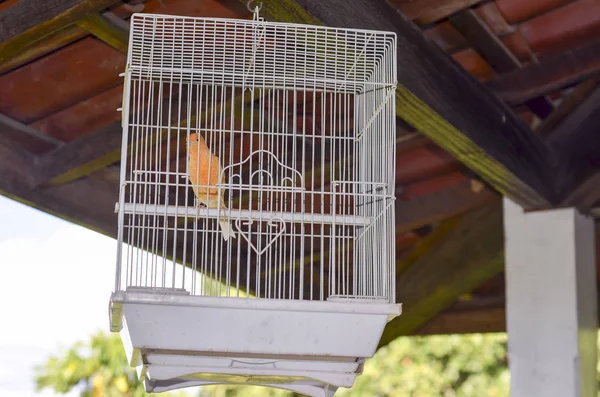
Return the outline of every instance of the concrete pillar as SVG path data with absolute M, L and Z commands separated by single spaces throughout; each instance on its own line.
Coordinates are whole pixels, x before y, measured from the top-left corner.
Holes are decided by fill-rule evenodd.
M 596 367 L 597 363 L 597 325 L 598 321 L 594 224 L 593 219 L 584 216 L 572 208 L 526 213 L 516 204 L 504 198 L 505 257 L 506 266 L 507 322 L 509 366 L 511 375 L 511 397 L 597 397 Z

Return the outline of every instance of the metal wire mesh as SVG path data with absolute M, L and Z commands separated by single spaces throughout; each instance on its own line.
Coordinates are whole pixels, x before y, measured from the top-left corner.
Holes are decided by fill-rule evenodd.
M 187 284 L 188 292 L 195 295 L 251 296 L 260 298 L 324 300 L 334 296 L 352 298 L 381 298 L 394 303 L 395 256 L 394 215 L 395 153 L 395 37 L 392 33 L 253 21 L 180 17 L 137 13 L 132 19 L 123 108 L 123 140 L 116 290 L 141 287 L 180 289 L 186 285 L 184 273 L 166 272 L 180 262 L 203 274 L 204 282 Z M 236 234 L 225 240 L 226 229 Z

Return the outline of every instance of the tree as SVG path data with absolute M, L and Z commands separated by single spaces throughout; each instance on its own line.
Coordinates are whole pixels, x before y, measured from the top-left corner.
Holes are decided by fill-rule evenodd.
M 147 395 L 133 368 L 128 365 L 123 347 L 118 334 L 107 335 L 101 332 L 92 335 L 88 343 L 77 342 L 60 356 L 51 356 L 44 365 L 37 367 L 35 379 L 37 390 L 49 388 L 60 394 L 65 394 L 74 389 L 80 389 L 80 397 L 143 397 Z M 186 395 L 182 393 L 170 394 L 161 392 L 160 397 L 179 396 Z
M 507 367 L 506 334 L 472 334 L 470 335 L 452 335 L 420 337 L 402 337 L 379 350 L 373 358 L 366 363 L 362 376 L 358 377 L 353 388 L 339 392 L 340 397 L 360 396 L 415 397 L 441 396 L 446 397 L 470 397 L 481 396 L 500 397 L 509 396 L 509 372 Z
M 472 397 L 484 395 L 492 397 L 504 397 L 509 395 L 509 374 L 506 363 L 506 334 L 474 334 L 461 336 L 402 337 L 379 350 L 373 358 L 367 361 L 362 375 L 358 377 L 353 388 L 338 390 L 337 397 L 427 397 L 431 396 L 456 397 Z M 38 368 L 36 379 L 38 389 L 51 388 L 58 393 L 66 393 L 76 387 L 81 388 L 81 397 L 141 397 L 146 395 L 133 370 L 127 364 L 123 348 L 118 334 L 106 335 L 100 332 L 92 336 L 87 344 L 78 342 L 60 357 L 52 356 L 44 366 Z M 290 397 L 298 394 L 282 390 L 253 386 L 216 385 L 201 388 L 199 397 Z M 155 396 L 166 397 L 175 394 L 162 393 Z M 179 396 L 189 395 L 179 391 Z

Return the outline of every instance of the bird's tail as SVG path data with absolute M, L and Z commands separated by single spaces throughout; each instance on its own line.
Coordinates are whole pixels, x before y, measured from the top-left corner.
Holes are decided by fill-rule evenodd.
M 228 220 L 219 217 L 219 223 L 220 225 L 223 238 L 227 241 L 230 237 L 235 239 L 236 235 L 231 224 Z M 221 201 L 221 208 L 226 210 L 227 208 L 223 201 L 222 203 Z
M 236 235 L 230 223 L 226 220 L 220 218 L 219 221 L 223 238 L 227 241 L 229 237 L 234 238 L 236 238 Z

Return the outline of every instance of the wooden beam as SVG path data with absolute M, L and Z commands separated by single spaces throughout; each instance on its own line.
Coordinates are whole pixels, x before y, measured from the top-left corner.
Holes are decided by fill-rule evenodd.
M 395 5 L 402 14 L 419 25 L 431 24 L 462 10 L 482 2 L 484 0 L 391 0 L 390 2 Z
M 54 138 L 41 133 L 36 130 L 5 115 L 0 114 L 0 131 L 4 137 L 4 147 L 12 147 L 18 150 L 24 150 L 36 154 L 43 153 L 56 147 L 62 143 Z
M 426 237 L 417 242 L 411 251 L 407 253 L 404 257 L 397 259 L 396 268 L 396 274 L 401 274 L 409 268 L 435 246 L 440 242 L 447 238 L 448 234 L 454 230 L 460 221 L 461 217 L 455 215 L 454 217 L 442 220 L 438 226 Z
M 560 166 L 557 170 L 557 188 L 563 195 L 564 199 L 561 204 L 565 206 L 574 206 L 583 211 L 588 211 L 600 198 L 600 188 L 598 183 L 600 179 L 600 121 L 600 86 L 597 86 L 578 107 L 567 116 L 551 136 L 549 142 L 557 154 L 557 161 Z
M 471 9 L 467 9 L 449 16 L 449 20 L 454 27 L 465 37 L 491 66 L 495 70 L 500 73 L 506 73 L 521 68 L 522 64 L 516 57 L 496 35 L 486 23 Z M 542 119 L 549 115 L 553 108 L 552 104 L 544 97 L 528 100 L 525 104 Z
M 550 152 L 544 143 L 501 101 L 432 42 L 426 39 L 421 30 L 398 14 L 389 3 L 357 0 L 349 8 L 344 0 L 321 1 L 317 0 L 295 0 L 302 8 L 326 25 L 336 27 L 350 27 L 391 31 L 397 33 L 397 47 L 400 54 L 398 68 L 397 114 L 473 170 L 497 190 L 527 208 L 541 208 L 557 201 L 552 188 L 550 168 Z M 271 19 L 279 19 L 274 14 Z
M 118 200 L 119 188 L 119 181 L 110 182 L 91 174 L 66 184 L 50 186 L 45 188 L 36 187 L 31 177 L 35 175 L 36 169 L 40 166 L 36 162 L 36 154 L 28 151 L 26 147 L 22 146 L 23 141 L 15 140 L 19 135 L 13 133 L 15 129 L 5 128 L 0 125 L 0 187 L 0 195 L 7 197 L 65 220 L 105 235 L 115 238 L 117 233 L 117 216 L 114 212 L 115 204 Z M 25 142 L 29 142 L 31 148 L 48 147 L 54 147 L 56 151 L 63 146 L 42 139 L 29 131 L 25 132 L 17 130 L 21 134 L 27 133 Z M 179 243 L 175 249 L 179 264 L 183 256 L 185 244 Z M 186 258 L 192 258 L 193 244 L 187 244 Z M 171 259 L 173 252 L 170 248 L 166 255 L 167 259 Z M 161 240 L 162 236 L 160 231 L 157 239 Z M 161 255 L 160 248 L 156 254 Z
M 77 26 L 89 32 L 97 38 L 118 50 L 126 54 L 127 52 L 129 41 L 129 24 L 111 12 L 105 12 L 101 14 L 97 13 L 90 14 L 77 22 Z
M 120 120 L 100 130 L 81 137 L 39 158 L 39 172 L 35 181 L 38 186 L 44 185 L 63 184 L 98 171 L 119 161 L 121 157 L 122 139 L 123 132 Z M 169 133 L 164 131 L 155 131 L 142 138 L 153 144 L 159 144 L 159 135 L 163 141 L 168 139 Z M 164 114 L 176 114 L 172 108 L 178 106 L 178 100 L 174 97 L 170 99 L 166 97 L 162 107 Z M 241 117 L 241 108 L 251 100 L 248 95 L 239 94 L 233 99 L 235 103 L 234 107 Z M 185 127 L 189 123 L 193 125 L 196 121 L 194 117 L 190 120 L 177 120 L 173 117 L 172 124 L 174 128 Z M 204 109 L 200 112 L 203 118 L 207 111 L 218 113 L 220 106 L 231 107 L 231 98 L 214 109 Z M 245 112 L 244 117 L 250 117 L 250 112 Z
M 506 332 L 506 315 L 504 307 L 493 307 L 491 308 L 480 308 L 472 310 L 449 310 L 441 313 L 416 330 L 412 335 L 437 335 L 460 334 Z
M 504 44 L 481 18 L 472 9 L 468 9 L 449 16 L 449 21 L 473 46 L 483 57 L 497 72 L 504 73 L 517 69 L 521 67 L 521 63 Z
M 471 291 L 485 281 L 502 272 L 504 264 L 503 257 L 503 219 L 502 202 L 496 201 L 467 214 L 459 220 L 453 230 L 449 231 L 442 241 L 435 241 L 435 248 L 426 251 L 424 255 L 398 276 L 396 286 L 398 302 L 403 304 L 403 314 L 386 325 L 379 347 L 384 346 L 399 336 L 412 334 L 442 311 L 450 306 L 463 294 Z
M 35 154 L 26 150 L 21 141 L 13 134 L 14 130 L 4 124 L 5 120 L 0 119 L 1 126 L 0 127 L 0 172 L 2 176 L 0 180 L 7 184 L 19 183 L 23 186 L 30 187 L 33 183 L 31 171 L 35 165 Z
M 88 175 L 120 160 L 122 137 L 121 121 L 109 125 L 101 130 L 83 136 L 71 142 L 64 144 L 38 158 L 38 166 L 35 179 L 38 186 L 63 184 Z
M 504 101 L 513 106 L 522 104 L 529 100 L 555 91 L 574 83 L 600 75 L 600 38 L 585 45 L 557 54 L 540 59 L 540 63 L 532 63 L 520 69 L 500 76 L 485 83 L 486 87 L 494 92 Z
M 0 194 L 7 197 L 68 221 L 112 237 L 116 236 L 116 216 L 114 212 L 114 204 L 117 200 L 118 192 L 118 184 L 109 184 L 97 178 L 85 178 L 70 184 L 46 190 L 39 190 L 34 188 L 32 178 L 35 174 L 36 164 L 35 159 L 36 155 L 27 150 L 8 127 L 0 125 L 0 190 Z M 26 136 L 31 148 L 36 148 L 52 144 L 30 134 Z
M 498 201 L 496 197 L 485 190 L 478 193 L 474 192 L 467 182 L 434 192 L 418 198 L 406 201 L 396 200 L 396 213 L 395 232 L 396 236 L 422 227 L 441 222 L 432 233 L 419 243 L 407 256 L 397 259 L 397 274 L 409 267 L 453 230 L 459 219 L 458 216 L 482 206 L 493 201 Z M 310 268 L 311 263 L 320 260 L 320 254 L 315 255 L 311 254 L 297 260 L 288 267 L 281 270 L 298 269 L 304 264 L 305 269 Z M 326 250 L 325 254 L 326 258 L 330 253 Z M 345 247 L 350 250 L 350 245 Z
M 458 308 L 459 305 L 455 305 L 440 314 L 415 331 L 414 335 L 438 335 L 457 334 L 480 333 L 506 332 L 506 322 L 505 297 L 493 297 L 496 302 L 478 307 L 470 308 Z M 598 306 L 600 319 L 600 300 L 599 298 Z M 600 289 L 598 295 L 600 298 Z
M 600 79 L 597 78 L 584 81 L 575 87 L 562 101 L 556 108 L 535 130 L 538 135 L 545 139 L 549 138 L 559 124 L 575 109 L 579 106 L 596 87 L 600 85 Z
M 119 3 L 119 0 L 48 0 L 44 1 L 34 0 L 22 0 L 0 12 L 0 24 L 3 28 L 0 32 L 0 63 L 22 52 L 27 47 L 91 14 L 101 11 L 114 4 Z

